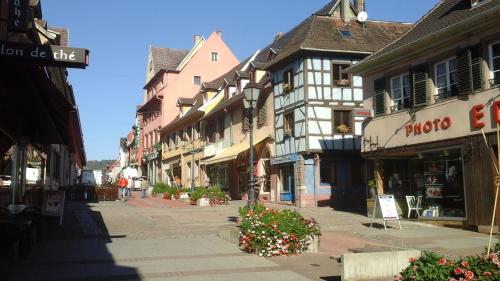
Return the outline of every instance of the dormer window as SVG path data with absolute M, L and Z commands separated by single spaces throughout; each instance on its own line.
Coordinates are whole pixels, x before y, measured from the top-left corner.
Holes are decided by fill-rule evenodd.
M 338 29 L 338 31 L 341 36 L 341 37 L 346 38 L 350 38 L 352 37 L 352 33 L 348 30 L 340 29 Z
M 201 76 L 195 76 L 194 75 L 193 80 L 194 85 L 201 85 Z
M 484 3 L 485 2 L 490 1 L 488 0 L 471 0 L 471 7 L 473 8 Z

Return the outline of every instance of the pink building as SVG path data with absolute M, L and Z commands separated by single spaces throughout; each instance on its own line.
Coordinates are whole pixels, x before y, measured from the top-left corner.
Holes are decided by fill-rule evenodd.
M 177 101 L 178 97 L 192 98 L 198 93 L 203 82 L 213 80 L 233 68 L 239 61 L 222 39 L 222 32 L 214 32 L 205 40 L 202 36 L 194 36 L 194 46 L 189 50 L 182 50 L 166 48 L 151 47 L 149 54 L 143 105 L 138 108 L 137 113 L 141 120 L 141 144 L 139 150 L 142 150 L 142 174 L 148 176 L 152 185 L 161 178 L 161 152 L 160 129 L 175 119 L 178 114 Z

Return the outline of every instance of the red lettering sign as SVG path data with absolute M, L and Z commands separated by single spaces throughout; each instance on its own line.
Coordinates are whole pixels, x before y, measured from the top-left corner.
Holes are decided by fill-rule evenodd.
M 451 118 L 449 117 L 444 117 L 443 119 L 435 118 L 437 119 L 430 120 L 423 123 L 416 123 L 413 125 L 408 125 L 405 127 L 406 131 L 406 136 L 408 137 L 413 134 L 415 136 L 419 135 L 423 133 L 428 134 L 432 132 L 436 132 L 440 130 L 446 130 L 450 128 L 452 124 Z
M 500 123 L 500 101 L 495 101 L 493 104 L 493 116 L 494 120 L 493 121 L 497 123 Z
M 480 112 L 484 109 L 484 105 L 480 104 L 482 105 L 475 105 L 471 110 L 472 122 L 472 126 L 477 129 L 479 129 L 485 126 L 485 123 L 479 121 L 484 117 L 484 113 L 482 112 Z

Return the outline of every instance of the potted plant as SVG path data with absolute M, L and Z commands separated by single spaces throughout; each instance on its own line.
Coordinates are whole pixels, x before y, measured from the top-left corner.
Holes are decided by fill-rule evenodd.
M 350 128 L 346 125 L 344 124 L 339 125 L 337 128 L 336 127 L 338 133 L 345 134 L 349 133 L 350 132 Z
M 209 206 L 210 204 L 210 202 L 208 196 L 208 189 L 203 187 L 198 187 L 200 188 L 196 188 L 195 191 L 190 194 L 192 200 L 196 201 L 196 205 L 199 206 Z

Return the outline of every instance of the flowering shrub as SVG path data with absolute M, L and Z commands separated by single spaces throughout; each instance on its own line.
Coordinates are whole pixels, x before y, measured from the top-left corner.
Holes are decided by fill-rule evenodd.
M 426 252 L 418 259 L 410 258 L 410 265 L 396 277 L 396 280 L 400 280 L 404 281 L 409 280 L 441 280 L 450 281 L 477 280 L 496 281 L 500 280 L 500 265 L 499 258 L 500 252 L 496 252 L 489 255 L 478 256 L 474 257 L 467 257 L 463 259 L 454 260 L 443 257 L 431 252 Z
M 313 236 L 320 236 L 320 227 L 314 219 L 305 219 L 297 211 L 283 210 L 276 210 L 268 208 L 260 204 L 256 204 L 251 208 L 248 207 L 240 208 L 240 215 L 242 219 L 240 237 L 240 245 L 244 251 L 251 253 L 256 253 L 260 256 L 286 256 L 301 253 L 308 248 L 313 239 Z
M 211 206 L 224 205 L 228 203 L 229 199 L 225 192 L 220 188 L 215 186 L 213 187 L 208 188 L 200 187 L 195 189 L 195 191 L 190 194 L 190 198 L 193 200 L 197 200 L 203 198 L 208 198 Z

